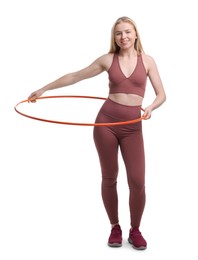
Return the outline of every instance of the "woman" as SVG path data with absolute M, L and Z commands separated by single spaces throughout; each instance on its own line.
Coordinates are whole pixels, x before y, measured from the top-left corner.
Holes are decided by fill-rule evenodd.
M 32 93 L 28 98 L 30 102 L 35 102 L 45 91 L 71 85 L 85 79 L 93 77 L 105 71 L 109 74 L 109 95 L 107 99 L 100 110 L 96 119 L 97 123 L 124 121 L 135 119 L 139 117 L 144 96 L 147 78 L 149 79 L 154 89 L 156 96 L 152 104 L 146 107 L 142 117 L 149 119 L 153 110 L 162 105 L 166 98 L 165 92 L 163 86 L 156 64 L 152 57 L 144 54 L 139 34 L 136 26 L 133 20 L 128 17 L 120 17 L 114 24 L 112 30 L 110 52 L 97 59 L 89 66 L 81 70 L 67 74 Z M 133 248 L 141 250 L 147 248 L 147 243 L 139 229 L 145 205 L 145 167 L 144 148 L 142 132 L 142 124 L 140 122 L 132 124 L 115 126 L 94 127 L 94 139 L 101 166 L 102 176 L 102 196 L 104 204 L 111 226 L 111 232 L 108 241 L 108 245 L 112 247 L 118 247 L 122 245 L 122 231 L 119 224 L 118 209 L 118 197 L 116 188 L 118 172 L 118 149 L 119 147 L 126 167 L 127 178 L 129 189 L 129 203 L 131 222 L 131 226 L 129 233 L 128 241 L 132 244 Z

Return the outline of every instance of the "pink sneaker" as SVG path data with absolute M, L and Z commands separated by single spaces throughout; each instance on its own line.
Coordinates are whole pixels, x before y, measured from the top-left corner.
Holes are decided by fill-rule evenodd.
M 112 228 L 111 233 L 108 240 L 108 245 L 111 247 L 121 247 L 122 245 L 122 231 L 120 227 L 120 225 L 116 224 L 118 225 L 116 225 Z
M 129 234 L 128 242 L 133 245 L 132 246 L 133 248 L 139 250 L 143 250 L 147 248 L 147 243 L 146 241 L 141 234 L 141 233 L 138 228 L 132 228 L 134 229 L 130 229 Z

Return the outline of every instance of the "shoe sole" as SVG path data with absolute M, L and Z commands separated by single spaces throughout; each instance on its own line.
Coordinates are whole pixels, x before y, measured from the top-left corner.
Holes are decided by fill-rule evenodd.
M 112 244 L 108 243 L 108 246 L 111 247 L 122 247 L 122 244 L 118 243 L 114 243 Z
M 146 246 L 142 246 L 138 247 L 134 246 L 132 241 L 129 237 L 128 241 L 132 246 L 134 249 L 139 250 L 144 250 L 148 247 Z

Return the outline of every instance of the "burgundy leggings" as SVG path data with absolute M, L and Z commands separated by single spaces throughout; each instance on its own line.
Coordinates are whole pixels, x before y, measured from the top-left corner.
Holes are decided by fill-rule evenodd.
M 118 213 L 117 177 L 118 175 L 118 150 L 119 146 L 125 164 L 129 189 L 129 202 L 131 222 L 131 227 L 139 227 L 145 204 L 145 169 L 144 146 L 142 132 L 142 123 L 140 122 L 131 124 L 116 126 L 98 126 L 94 127 L 94 139 L 100 162 L 102 174 L 102 199 L 111 224 L 115 224 L 119 222 Z M 96 119 L 97 123 L 115 122 L 122 121 L 132 120 L 140 117 L 141 111 L 141 106 L 128 106 L 119 104 L 109 99 L 106 100 L 100 110 Z

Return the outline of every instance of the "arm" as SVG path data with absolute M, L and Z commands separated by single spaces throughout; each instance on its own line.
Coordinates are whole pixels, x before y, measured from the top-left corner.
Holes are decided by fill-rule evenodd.
M 69 73 L 48 84 L 41 88 L 33 92 L 28 98 L 29 101 L 32 102 L 36 102 L 36 99 L 42 95 L 45 91 L 51 90 L 67 86 L 74 84 L 85 79 L 93 77 L 101 73 L 105 70 L 104 62 L 105 58 L 105 54 L 104 56 L 102 56 L 93 62 L 92 64 L 85 68 L 81 70 L 71 73 Z
M 152 104 L 145 108 L 145 111 L 143 115 L 146 118 L 144 119 L 149 119 L 151 116 L 152 111 L 156 109 L 164 103 L 166 99 L 166 96 L 162 82 L 159 74 L 157 66 L 155 62 L 151 57 L 147 56 L 148 72 L 148 76 L 153 87 L 156 95 L 156 97 L 152 103 Z

